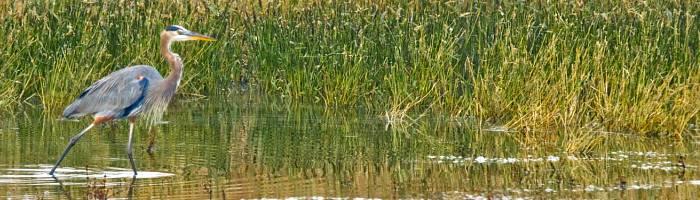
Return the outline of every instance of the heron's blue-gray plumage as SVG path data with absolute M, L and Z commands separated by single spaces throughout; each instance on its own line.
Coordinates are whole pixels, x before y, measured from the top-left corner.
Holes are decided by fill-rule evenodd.
M 169 64 L 171 71 L 164 79 L 155 68 L 143 65 L 128 67 L 114 72 L 95 82 L 81 93 L 75 101 L 65 108 L 63 116 L 67 118 L 73 118 L 88 115 L 93 115 L 95 119 L 87 128 L 71 138 L 69 143 L 49 173 L 51 176 L 71 149 L 82 136 L 95 125 L 116 119 L 129 118 L 129 136 L 127 148 L 127 154 L 135 177 L 137 172 L 132 154 L 131 144 L 136 116 L 145 116 L 151 124 L 159 121 L 166 109 L 177 88 L 182 77 L 183 65 L 181 58 L 170 50 L 170 45 L 175 41 L 199 40 L 214 41 L 215 39 L 186 29 L 177 25 L 167 26 L 160 34 L 161 40 L 160 53 Z
M 121 69 L 110 74 L 95 82 L 79 95 L 79 97 L 64 110 L 63 116 L 67 118 L 73 118 L 88 115 L 94 115 L 98 117 L 103 117 L 120 118 L 129 117 L 150 110 L 149 98 L 153 98 L 151 90 L 154 90 L 159 83 L 163 81 L 163 77 L 158 72 L 155 68 L 145 65 L 139 65 Z
M 141 93 L 135 101 L 131 104 L 122 110 L 121 114 L 116 118 L 132 117 L 139 113 L 140 113 L 142 106 L 144 103 L 148 93 L 149 79 L 144 77 L 138 77 L 139 81 L 138 81 Z

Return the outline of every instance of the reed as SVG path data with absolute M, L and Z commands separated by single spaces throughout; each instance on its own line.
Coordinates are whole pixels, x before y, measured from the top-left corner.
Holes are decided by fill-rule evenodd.
M 0 3 L 0 33 L 5 41 L 0 47 L 0 109 L 11 111 L 19 104 L 41 105 L 51 113 L 56 113 L 82 89 L 109 72 L 132 64 L 150 64 L 165 72 L 167 68 L 157 52 L 158 32 L 167 24 L 180 24 L 193 30 L 216 35 L 221 40 L 210 44 L 178 44 L 174 50 L 182 55 L 186 63 L 185 75 L 180 94 L 225 95 L 248 85 L 256 95 L 270 96 L 291 104 L 318 104 L 330 109 L 364 108 L 392 120 L 409 119 L 420 120 L 420 116 L 433 115 L 478 119 L 484 124 L 506 125 L 516 130 L 554 130 L 592 127 L 596 130 L 682 137 L 689 125 L 697 122 L 700 73 L 697 50 L 700 31 L 696 18 L 700 10 L 700 3 L 692 1 L 572 1 L 560 2 L 524 1 L 507 2 L 415 1 L 245 1 L 188 1 L 177 4 L 168 1 L 130 2 L 122 1 L 68 2 L 17 1 Z

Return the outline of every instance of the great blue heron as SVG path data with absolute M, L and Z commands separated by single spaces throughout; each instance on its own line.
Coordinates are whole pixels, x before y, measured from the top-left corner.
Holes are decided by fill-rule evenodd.
M 71 138 L 63 153 L 49 173 L 51 176 L 73 146 L 85 133 L 96 125 L 113 120 L 128 119 L 129 127 L 129 135 L 127 147 L 127 154 L 135 177 L 137 173 L 132 154 L 132 139 L 134 124 L 138 115 L 144 114 L 154 121 L 160 119 L 179 84 L 182 76 L 183 64 L 182 59 L 170 49 L 171 44 L 176 41 L 198 40 L 209 41 L 215 41 L 214 38 L 190 31 L 178 25 L 167 26 L 160 34 L 160 52 L 169 64 L 171 71 L 167 77 L 163 78 L 155 68 L 145 65 L 138 65 L 124 68 L 108 75 L 95 82 L 81 93 L 76 100 L 66 107 L 63 113 L 64 118 L 75 118 L 87 115 L 93 115 L 94 119 L 92 123 L 80 132 Z

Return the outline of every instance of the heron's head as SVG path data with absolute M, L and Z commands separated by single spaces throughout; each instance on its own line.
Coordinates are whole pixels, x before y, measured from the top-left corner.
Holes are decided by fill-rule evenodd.
M 166 27 L 161 36 L 165 36 L 169 38 L 170 40 L 175 41 L 201 40 L 206 41 L 215 41 L 216 39 L 212 37 L 208 36 L 188 30 L 181 26 L 177 25 L 171 25 Z

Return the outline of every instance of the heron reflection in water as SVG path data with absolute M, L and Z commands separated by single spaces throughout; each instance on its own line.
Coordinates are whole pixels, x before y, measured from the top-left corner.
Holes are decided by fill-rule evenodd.
M 164 79 L 154 67 L 146 65 L 138 65 L 124 68 L 108 75 L 95 82 L 81 93 L 76 100 L 66 107 L 63 113 L 64 118 L 76 118 L 86 115 L 93 115 L 94 119 L 90 125 L 71 138 L 67 146 L 49 173 L 52 175 L 71 149 L 87 131 L 95 126 L 105 122 L 122 119 L 127 119 L 129 124 L 129 137 L 126 151 L 135 177 L 137 173 L 132 153 L 132 140 L 134 125 L 138 116 L 146 116 L 154 121 L 159 120 L 166 109 L 169 102 L 175 93 L 182 77 L 183 69 L 183 62 L 179 55 L 172 52 L 170 47 L 173 42 L 194 40 L 215 41 L 212 37 L 190 31 L 178 25 L 167 26 L 160 34 L 160 52 L 169 64 L 171 72 Z

